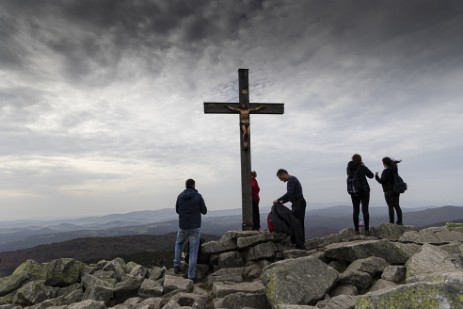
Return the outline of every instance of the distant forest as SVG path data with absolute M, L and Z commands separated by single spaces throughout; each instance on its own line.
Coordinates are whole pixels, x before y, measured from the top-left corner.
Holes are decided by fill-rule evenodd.
M 126 262 L 132 261 L 146 267 L 161 266 L 172 267 L 172 263 L 174 252 L 174 248 L 176 237 L 176 233 L 169 233 L 162 235 L 138 235 L 114 237 L 99 237 L 79 238 L 67 241 L 38 246 L 31 248 L 14 251 L 0 253 L 0 277 L 4 277 L 9 275 L 21 264 L 29 259 L 38 262 L 43 263 L 62 258 L 72 258 L 88 264 L 95 263 L 101 260 L 111 260 L 117 257 L 123 258 Z M 219 236 L 204 234 L 200 237 L 207 241 L 219 239 Z

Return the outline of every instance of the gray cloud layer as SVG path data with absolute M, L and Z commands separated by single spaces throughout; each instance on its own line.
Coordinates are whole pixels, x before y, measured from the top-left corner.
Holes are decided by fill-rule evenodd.
M 285 167 L 301 179 L 311 203 L 349 203 L 344 186 L 344 168 L 352 153 L 360 152 L 371 169 L 381 171 L 380 157 L 389 155 L 404 159 L 402 171 L 412 186 L 403 199 L 404 207 L 462 202 L 457 180 L 462 173 L 458 163 L 463 149 L 461 139 L 463 43 L 460 32 L 463 27 L 463 2 L 415 0 L 407 1 L 179 1 L 1 1 L 0 9 L 0 136 L 3 143 L 0 149 L 0 203 L 15 209 L 10 216 L 63 216 L 90 213 L 124 212 L 141 209 L 170 207 L 185 178 L 195 177 L 213 209 L 240 207 L 238 128 L 236 117 L 225 115 L 203 115 L 202 101 L 237 101 L 237 68 L 250 68 L 251 100 L 257 102 L 286 102 L 284 116 L 257 116 L 252 117 L 253 167 L 258 171 L 262 189 L 262 204 L 267 204 L 285 188 L 274 176 L 276 168 Z M 379 186 L 372 183 L 372 203 L 385 204 Z M 435 183 L 443 187 L 435 193 Z

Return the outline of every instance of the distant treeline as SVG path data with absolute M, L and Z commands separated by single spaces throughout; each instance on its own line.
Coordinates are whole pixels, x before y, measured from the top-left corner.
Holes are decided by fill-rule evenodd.
M 112 237 L 99 237 L 79 238 L 67 241 L 48 244 L 20 250 L 0 253 L 1 264 L 0 265 L 0 277 L 4 277 L 9 275 L 22 263 L 30 259 L 42 263 L 48 262 L 55 259 L 62 258 L 72 258 L 88 264 L 95 263 L 101 260 L 111 260 L 117 257 L 121 257 L 127 262 L 132 261 L 147 267 L 162 266 L 171 267 L 174 251 L 174 245 L 176 238 L 176 233 L 170 233 L 162 235 L 139 235 Z M 212 235 L 202 235 L 202 237 L 208 241 L 218 239 L 218 236 Z

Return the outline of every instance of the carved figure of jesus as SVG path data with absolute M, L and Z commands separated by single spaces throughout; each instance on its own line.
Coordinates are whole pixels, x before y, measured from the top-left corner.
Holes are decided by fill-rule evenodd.
M 229 110 L 239 112 L 240 116 L 240 123 L 241 129 L 243 136 L 243 146 L 245 150 L 248 147 L 250 130 L 249 126 L 250 122 L 250 113 L 264 108 L 264 105 L 259 106 L 255 108 L 248 108 L 243 104 L 241 104 L 240 108 L 236 108 L 228 105 L 226 106 Z

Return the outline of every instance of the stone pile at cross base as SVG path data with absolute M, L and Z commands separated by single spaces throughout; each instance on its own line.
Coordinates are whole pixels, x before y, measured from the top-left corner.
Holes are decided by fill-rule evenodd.
M 463 224 L 451 224 L 419 230 L 412 226 L 384 224 L 370 228 L 371 236 L 356 235 L 353 229 L 345 229 L 336 234 L 306 241 L 306 250 L 294 250 L 287 235 L 262 231 L 229 231 L 218 240 L 202 244 L 202 254 L 197 273 L 199 283 L 174 274 L 173 270 L 159 267 L 149 268 L 117 258 L 111 261 L 101 261 L 95 264 L 86 264 L 73 259 L 64 258 L 41 264 L 29 260 L 20 265 L 11 276 L 0 278 L 0 309 L 46 309 L 93 309 L 116 308 L 145 309 L 196 308 L 201 309 L 220 308 L 295 309 L 299 308 L 338 309 L 356 308 L 360 309 L 381 308 L 463 308 Z

